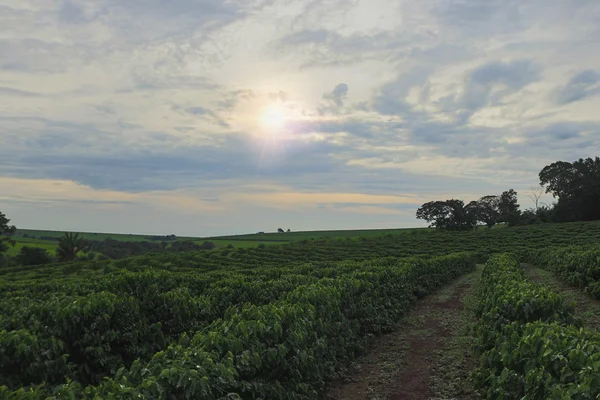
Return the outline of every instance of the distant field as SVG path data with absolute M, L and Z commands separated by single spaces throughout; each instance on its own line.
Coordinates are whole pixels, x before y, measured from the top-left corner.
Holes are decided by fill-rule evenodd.
M 327 238 L 365 238 L 386 235 L 396 235 L 409 234 L 419 231 L 427 230 L 427 228 L 405 228 L 403 229 L 376 229 L 354 230 L 305 231 L 280 233 L 271 232 L 221 236 L 201 237 L 177 236 L 177 240 L 191 240 L 198 244 L 208 241 L 212 242 L 220 249 L 231 247 L 243 249 L 252 248 L 262 245 L 274 245 L 309 240 Z M 47 240 L 35 239 L 23 237 L 25 235 L 38 237 L 53 237 L 57 239 L 63 235 L 64 231 L 18 229 L 13 239 L 18 243 L 8 251 L 8 255 L 16 255 L 23 246 L 41 247 L 53 252 L 56 247 L 54 242 Z M 151 235 L 106 233 L 81 232 L 80 235 L 87 240 L 96 240 L 101 241 L 109 238 L 120 241 L 133 242 L 150 241 Z M 493 229 L 504 228 L 500 224 Z M 484 227 L 478 228 L 482 231 L 488 230 Z
M 148 240 L 148 235 L 119 234 L 111 233 L 79 232 L 80 236 L 88 240 L 104 240 L 108 238 L 111 238 L 115 240 L 126 241 L 141 241 Z M 20 242 L 21 240 L 20 236 L 26 235 L 40 237 L 54 237 L 58 238 L 64 235 L 65 231 L 39 230 L 21 229 L 17 229 L 16 237 Z
M 407 233 L 416 230 L 421 230 L 427 228 L 410 228 L 406 229 L 386 229 L 352 230 L 312 231 L 278 233 L 274 232 L 208 237 L 198 237 L 178 236 L 176 240 L 191 240 L 201 245 L 204 241 L 211 241 L 219 248 L 224 248 L 230 246 L 237 248 L 252 248 L 260 244 L 269 245 L 280 244 L 298 241 L 323 238 L 370 237 L 391 234 Z M 51 241 L 38 239 L 25 238 L 24 235 L 39 237 L 53 237 L 57 239 L 63 235 L 64 231 L 18 229 L 14 238 L 17 243 L 46 248 L 53 251 L 55 246 Z M 115 240 L 131 242 L 149 241 L 150 235 L 81 232 L 80 235 L 87 240 L 97 240 L 101 241 L 110 238 Z M 8 254 L 17 254 L 21 246 L 14 246 Z
M 414 230 L 422 230 L 428 228 L 406 228 L 402 229 L 381 229 L 359 230 L 343 230 L 321 231 L 311 231 L 289 232 L 282 233 L 270 232 L 261 233 L 211 237 L 206 239 L 211 241 L 222 240 L 230 241 L 234 243 L 238 241 L 263 242 L 290 242 L 308 239 L 329 238 L 340 237 L 338 238 L 353 237 L 367 237 L 378 236 L 386 234 L 394 234 L 407 233 Z
M 38 247 L 46 249 L 52 253 L 56 248 L 56 244 L 52 242 L 41 240 L 30 239 L 20 238 L 15 238 L 15 246 L 9 247 L 9 248 L 6 254 L 10 256 L 15 256 L 19 253 L 21 248 L 26 246 L 33 247 Z
M 346 238 L 373 237 L 388 234 L 407 234 L 413 231 L 427 229 L 425 228 L 409 228 L 407 229 L 386 229 L 352 230 L 312 231 L 279 233 L 271 232 L 225 236 L 199 237 L 177 236 L 177 240 L 191 240 L 198 244 L 208 241 L 212 242 L 220 249 L 231 247 L 242 249 L 256 248 L 260 245 L 275 245 L 307 240 L 326 238 Z M 39 237 L 51 237 L 57 239 L 64 235 L 64 231 L 18 229 L 14 238 L 16 245 L 8 250 L 7 254 L 11 256 L 17 255 L 22 247 L 26 246 L 43 248 L 53 253 L 56 248 L 56 242 L 45 239 L 39 239 Z M 109 238 L 125 242 L 133 242 L 150 241 L 151 235 L 105 233 L 81 232 L 80 236 L 88 240 L 102 241 Z

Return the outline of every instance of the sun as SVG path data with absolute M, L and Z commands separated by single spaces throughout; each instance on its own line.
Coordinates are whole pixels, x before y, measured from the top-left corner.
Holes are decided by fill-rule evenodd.
M 274 130 L 282 128 L 286 124 L 287 118 L 286 112 L 282 107 L 278 107 L 272 106 L 265 110 L 262 115 L 261 122 L 264 127 L 270 130 Z

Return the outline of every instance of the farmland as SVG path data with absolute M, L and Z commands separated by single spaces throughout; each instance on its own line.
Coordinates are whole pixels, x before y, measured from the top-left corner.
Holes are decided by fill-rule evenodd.
M 0 387 L 0 398 L 23 399 L 57 398 L 240 399 L 399 398 L 457 397 L 462 398 L 593 398 L 600 390 L 600 340 L 594 327 L 561 292 L 560 285 L 571 287 L 590 301 L 599 297 L 600 267 L 599 250 L 600 222 L 584 222 L 453 232 L 424 229 L 308 235 L 296 234 L 288 244 L 151 255 L 122 259 L 0 269 Z M 558 284 L 550 288 L 530 281 L 519 265 L 523 261 L 546 273 Z M 379 363 L 354 376 L 352 365 L 367 365 L 369 357 Z M 359 394 L 362 381 L 371 393 Z M 239 237 L 240 241 L 251 241 L 255 235 Z M 510 338 L 510 347 L 501 345 Z
M 250 248 L 265 245 L 281 244 L 304 240 L 310 240 L 326 238 L 348 238 L 380 236 L 386 234 L 398 234 L 416 230 L 420 230 L 424 228 L 416 228 L 412 229 L 387 229 L 320 231 L 292 232 L 279 233 L 273 232 L 220 236 L 203 237 L 177 236 L 176 241 L 192 241 L 198 244 L 209 241 L 215 244 L 217 248 Z M 15 256 L 23 246 L 40 247 L 52 252 L 56 249 L 56 241 L 65 233 L 60 231 L 24 229 L 18 229 L 13 238 L 18 245 L 10 249 L 8 255 Z M 109 239 L 121 242 L 142 242 L 153 240 L 153 235 L 108 233 L 84 232 L 79 235 L 84 239 L 90 241 L 101 241 Z

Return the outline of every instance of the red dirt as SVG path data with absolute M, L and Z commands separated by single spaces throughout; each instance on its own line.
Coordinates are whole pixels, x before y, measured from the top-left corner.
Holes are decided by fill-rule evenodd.
M 455 287 L 452 295 L 446 301 L 436 302 L 433 296 L 428 297 L 418 302 L 416 308 L 411 312 L 409 317 L 417 317 L 407 324 L 401 324 L 395 332 L 376 338 L 372 350 L 365 356 L 361 358 L 351 371 L 350 383 L 336 382 L 325 398 L 331 400 L 364 400 L 370 398 L 369 394 L 375 393 L 390 400 L 430 400 L 433 396 L 430 386 L 433 362 L 432 357 L 437 350 L 444 348 L 444 339 L 452 335 L 452 330 L 443 323 L 443 318 L 438 317 L 441 313 L 454 312 L 459 312 L 464 308 L 461 299 L 470 286 L 469 284 L 460 284 Z M 382 365 L 390 358 L 390 352 L 393 358 L 395 353 L 404 360 L 403 366 L 385 380 L 381 378 Z

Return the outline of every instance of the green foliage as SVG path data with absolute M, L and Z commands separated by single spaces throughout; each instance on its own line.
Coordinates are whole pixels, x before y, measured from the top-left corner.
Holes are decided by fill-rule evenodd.
M 16 258 L 18 263 L 24 266 L 37 265 L 48 264 L 53 262 L 53 258 L 48 252 L 48 251 L 42 248 L 25 246 L 21 248 L 19 253 Z
M 512 189 L 504 192 L 500 195 L 498 205 L 499 217 L 498 222 L 503 222 L 510 226 L 515 226 L 520 224 L 521 214 L 520 207 L 518 203 L 517 196 L 517 192 Z
M 417 211 L 416 215 L 417 219 L 423 219 L 430 224 L 431 227 L 441 228 L 451 230 L 469 230 L 475 227 L 477 220 L 477 211 L 474 203 L 469 203 L 466 207 L 462 200 L 451 199 L 444 201 L 433 201 L 423 204 Z
M 13 225 L 9 225 L 10 219 L 7 218 L 6 215 L 0 212 L 0 256 L 7 250 L 9 245 L 11 246 L 15 244 L 11 237 L 16 231 L 16 227 Z
M 591 221 L 600 219 L 600 157 L 592 158 L 580 159 L 572 163 L 561 161 L 553 163 L 543 168 L 539 175 L 541 185 L 545 185 L 548 192 L 559 199 L 554 211 L 559 221 Z
M 0 398 L 26 399 L 67 398 L 81 399 L 106 398 L 314 399 L 341 368 L 364 350 L 370 336 L 391 330 L 417 299 L 456 276 L 473 269 L 475 259 L 486 260 L 491 253 L 511 250 L 524 259 L 536 254 L 535 249 L 559 247 L 572 243 L 595 244 L 600 237 L 600 223 L 576 223 L 454 232 L 421 230 L 383 237 L 364 236 L 362 240 L 314 240 L 264 248 L 224 249 L 227 253 L 205 251 L 153 255 L 119 260 L 96 260 L 55 265 L 6 268 L 0 270 L 0 327 L 6 331 L 0 335 L 0 387 Z M 554 293 L 525 281 L 517 265 L 508 266 L 493 259 L 485 270 L 482 297 L 490 301 L 480 305 L 479 314 L 485 323 L 480 326 L 477 346 L 489 362 L 482 365 L 481 383 L 494 385 L 496 393 L 510 394 L 521 364 L 515 364 L 527 349 L 517 336 L 533 322 L 573 324 L 571 307 Z M 512 349 L 522 349 L 512 358 L 506 383 L 492 381 L 492 374 L 502 380 L 503 360 L 493 349 L 505 342 L 513 343 Z M 586 334 L 572 346 L 583 346 L 594 354 Z M 576 382 L 585 382 L 582 373 L 573 366 Z M 446 255 L 460 250 L 472 250 L 469 254 Z M 576 386 L 560 386 L 562 395 Z M 502 272 L 502 285 L 492 271 Z M 513 331 L 497 329 L 513 325 Z
M 483 222 L 488 228 L 494 227 L 498 221 L 500 217 L 499 202 L 500 204 L 500 197 L 495 195 L 488 195 L 481 198 L 474 204 L 476 217 L 477 221 Z
M 6 376 L 0 397 L 31 398 L 62 395 L 75 398 L 212 398 L 267 398 L 300 399 L 316 398 L 327 381 L 335 377 L 340 368 L 363 350 L 370 335 L 391 330 L 414 303 L 417 289 L 431 291 L 453 278 L 472 270 L 476 264 L 472 254 L 466 253 L 434 258 L 387 258 L 358 262 L 333 262 L 274 268 L 223 268 L 203 273 L 175 273 L 146 267 L 137 271 L 117 271 L 101 278 L 74 275 L 68 280 L 45 281 L 3 282 L 0 288 L 5 294 L 0 320 L 11 340 L 0 340 L 9 343 L 0 353 L 12 356 L 0 359 L 0 371 L 9 371 L 14 365 L 20 338 L 29 346 L 26 355 L 17 358 L 20 370 L 33 371 L 29 374 L 12 373 Z
M 58 259 L 62 262 L 66 262 L 73 261 L 77 255 L 79 251 L 83 250 L 83 240 L 78 233 L 72 233 L 66 232 L 58 241 L 58 246 L 56 252 Z
M 524 257 L 528 262 L 549 270 L 571 285 L 578 287 L 597 299 L 600 299 L 600 248 L 588 249 L 574 246 L 541 250 L 532 250 L 526 253 Z
M 478 306 L 476 310 L 478 317 L 476 351 L 482 363 L 472 376 L 489 398 L 500 399 L 594 399 L 600 392 L 600 333 L 579 327 L 573 317 L 574 305 L 566 302 L 562 296 L 544 287 L 527 282 L 520 267 L 513 257 L 506 255 L 496 255 L 487 262 L 483 272 Z

